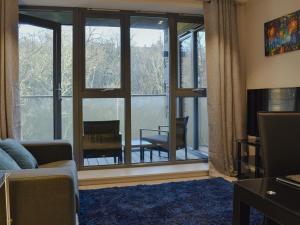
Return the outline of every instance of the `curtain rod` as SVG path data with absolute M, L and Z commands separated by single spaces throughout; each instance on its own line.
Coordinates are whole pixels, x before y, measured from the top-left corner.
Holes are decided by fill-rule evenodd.
M 240 4 L 247 3 L 248 0 L 234 0 L 234 2 Z M 211 0 L 201 0 L 204 2 L 211 3 Z

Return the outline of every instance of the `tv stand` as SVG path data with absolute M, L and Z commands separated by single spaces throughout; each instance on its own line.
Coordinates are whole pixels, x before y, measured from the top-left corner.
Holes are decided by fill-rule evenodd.
M 238 179 L 257 178 L 262 177 L 261 155 L 260 150 L 260 141 L 259 137 L 250 137 L 246 139 L 239 139 L 236 141 L 237 145 L 237 177 Z M 254 151 L 250 151 L 250 147 L 252 147 Z M 250 152 L 254 152 L 254 154 L 252 153 Z

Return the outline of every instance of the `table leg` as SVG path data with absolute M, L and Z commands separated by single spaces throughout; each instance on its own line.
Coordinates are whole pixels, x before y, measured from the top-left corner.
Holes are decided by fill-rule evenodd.
M 142 129 L 140 129 L 140 162 L 143 163 L 144 161 L 144 147 L 142 145 Z
M 241 151 L 242 147 L 241 145 L 242 145 L 240 141 L 238 141 L 237 144 L 237 173 L 238 171 L 237 177 L 240 178 L 241 176 L 241 165 L 242 155 Z
M 232 224 L 235 225 L 249 225 L 250 213 L 250 207 L 246 204 L 241 201 L 240 200 L 240 194 L 239 190 L 235 185 L 234 188 L 234 193 L 233 212 L 233 220 Z
M 144 162 L 144 147 L 141 146 L 140 149 L 140 159 L 141 163 Z
M 276 223 L 270 219 L 266 217 L 265 218 L 264 225 L 278 225 L 280 224 Z
M 260 168 L 259 170 L 260 166 L 260 148 L 259 146 L 255 146 L 255 176 L 256 178 L 260 177 Z

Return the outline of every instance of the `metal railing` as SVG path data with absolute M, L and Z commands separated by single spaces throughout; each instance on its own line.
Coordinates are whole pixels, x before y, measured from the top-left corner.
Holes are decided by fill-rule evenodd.
M 45 138 L 47 136 L 52 137 L 51 128 L 52 123 L 47 122 L 47 120 L 51 120 L 51 113 L 53 120 L 53 116 L 49 102 L 43 99 L 51 99 L 54 97 L 50 95 L 37 95 L 35 96 L 21 96 L 21 110 L 22 134 L 25 139 Z M 139 132 L 140 128 L 156 129 L 160 125 L 164 125 L 168 124 L 168 109 L 166 95 L 132 95 L 132 139 L 139 139 Z M 111 102 L 106 105 L 100 104 L 97 105 L 91 104 L 91 110 L 84 110 L 89 113 L 84 117 L 91 118 L 95 118 L 94 112 L 107 112 L 112 118 L 109 119 L 121 119 L 121 132 L 124 133 L 124 112 L 120 112 L 116 113 L 107 111 L 115 107 L 119 110 L 124 110 L 124 105 L 120 105 L 116 106 L 115 104 L 124 104 L 124 102 Z M 62 103 L 62 130 L 63 130 L 62 134 L 63 138 L 71 140 L 73 139 L 72 114 L 72 101 L 68 102 L 64 101 Z M 199 145 L 207 146 L 208 142 L 208 137 L 207 130 L 205 134 L 207 121 L 201 121 L 198 128 L 202 130 L 202 136 L 199 136 Z M 107 115 L 103 114 L 97 115 L 97 120 L 107 120 Z M 193 132 L 188 130 L 188 139 L 190 143 L 193 139 Z M 63 100 L 68 99 L 72 99 L 72 96 L 62 96 Z M 192 114 L 194 112 L 189 109 L 185 109 L 186 113 Z M 33 102 L 29 102 L 33 100 L 38 99 L 41 101 Z M 120 118 L 115 118 L 116 114 Z

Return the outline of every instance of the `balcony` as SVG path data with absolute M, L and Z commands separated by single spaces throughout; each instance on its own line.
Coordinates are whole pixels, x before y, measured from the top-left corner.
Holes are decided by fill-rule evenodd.
M 131 122 L 132 132 L 132 150 L 131 155 L 132 159 L 132 163 L 141 163 L 139 140 L 139 132 L 141 128 L 153 129 L 157 129 L 159 125 L 168 125 L 168 100 L 166 95 L 149 95 L 147 96 L 137 95 L 132 97 L 132 118 Z M 22 140 L 46 140 L 53 139 L 53 96 L 22 96 L 21 101 Z M 188 160 L 200 159 L 207 160 L 208 149 L 207 122 L 206 111 L 206 98 L 199 101 L 199 110 L 200 118 L 198 128 L 199 133 L 196 138 L 193 129 L 193 119 L 195 116 L 193 110 L 193 106 L 186 101 L 183 111 L 190 117 L 187 127 L 187 136 Z M 107 101 L 103 106 L 103 102 L 88 101 L 84 106 L 85 118 L 97 119 L 98 121 L 109 120 L 111 115 L 115 116 L 112 119 L 120 120 L 120 131 L 122 135 L 123 151 L 124 155 L 124 102 L 116 99 L 113 101 Z M 62 110 L 61 114 L 62 120 L 62 138 L 73 142 L 72 99 L 71 95 L 62 97 Z M 168 161 L 167 153 L 162 151 L 160 155 L 158 149 L 150 148 L 145 148 L 144 157 L 144 162 L 163 162 Z M 110 157 L 103 157 L 99 158 L 88 158 L 84 159 L 84 164 L 88 166 L 93 165 L 107 165 L 114 164 L 114 159 Z M 177 160 L 186 160 L 184 149 L 177 151 L 176 156 Z M 195 138 L 197 139 L 198 147 L 194 146 Z M 150 157 L 151 149 L 153 156 L 151 161 Z

